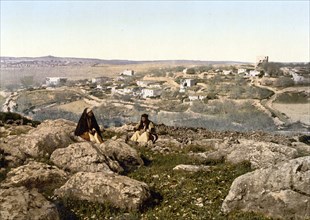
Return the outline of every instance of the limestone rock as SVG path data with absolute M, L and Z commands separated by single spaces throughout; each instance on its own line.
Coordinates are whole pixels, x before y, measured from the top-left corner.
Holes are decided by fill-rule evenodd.
M 42 163 L 32 161 L 27 164 L 11 170 L 7 175 L 6 179 L 1 183 L 1 187 L 10 187 L 25 186 L 28 188 L 41 188 L 39 189 L 45 188 L 56 187 L 63 184 L 67 180 L 68 176 L 63 170 L 61 170 L 55 166 L 53 166 Z
M 309 155 L 310 155 L 310 145 L 308 145 L 302 142 L 293 142 L 292 145 L 292 147 L 296 149 L 300 154 Z
M 189 153 L 189 157 L 190 156 L 199 161 L 202 163 L 215 163 L 224 161 L 225 157 L 225 154 L 223 152 L 219 151 L 214 151 L 216 152 L 206 153 L 208 152 L 193 153 Z
M 22 165 L 26 158 L 26 156 L 19 148 L 19 143 L 15 140 L 19 137 L 14 136 L 10 136 L 1 141 L 0 139 L 0 150 L 4 158 L 3 159 L 4 163 L 9 167 L 16 167 L 20 165 Z
M 0 189 L 0 219 L 7 220 L 20 219 L 24 219 L 29 220 L 27 219 L 40 220 L 56 220 L 60 219 L 59 214 L 56 207 L 52 203 L 47 200 L 35 189 L 28 190 L 24 187 L 15 187 L 7 189 Z
M 134 180 L 125 176 L 121 176 L 116 174 L 102 173 L 103 172 L 93 173 L 80 172 L 75 174 L 68 180 L 66 184 L 59 189 L 55 190 L 55 194 L 60 197 L 67 197 L 80 200 L 85 200 L 93 202 L 108 203 L 117 208 L 125 209 L 130 210 L 135 210 L 140 209 L 143 205 L 150 197 L 150 192 L 149 187 L 145 183 Z
M 135 126 L 133 125 L 126 124 L 120 127 L 111 127 L 105 130 L 117 133 L 128 133 L 129 131 L 133 131 Z
M 28 154 L 29 156 L 36 158 L 49 157 L 52 152 L 56 149 L 66 147 L 73 142 L 70 135 L 75 128 L 76 124 L 70 121 L 62 119 L 57 119 L 59 120 L 49 121 L 50 120 L 45 121 L 36 128 L 31 130 L 27 134 L 23 134 L 18 136 L 9 136 L 5 143 L 1 143 L 0 149 L 4 151 L 6 155 L 6 159 L 10 166 L 17 166 L 22 164 Z
M 79 143 L 75 143 L 70 145 L 66 148 L 60 148 L 54 151 L 51 156 L 50 159 L 54 164 L 63 169 L 72 172 L 81 172 L 79 171 L 88 172 L 105 172 L 112 173 L 109 164 L 114 163 L 116 165 L 112 166 L 113 171 L 117 172 L 121 172 L 123 170 L 117 162 L 112 160 L 101 154 L 94 144 L 87 142 L 81 142 Z
M 198 165 L 190 165 L 180 164 L 173 168 L 173 170 L 181 170 L 191 172 L 206 171 L 204 172 L 210 171 L 210 166 Z
M 265 169 L 259 169 L 241 176 L 234 180 L 230 190 L 222 205 L 222 210 L 227 213 L 233 210 L 251 211 L 263 213 L 273 218 L 294 219 L 309 219 L 310 217 L 310 156 L 296 158 L 285 163 L 281 163 Z
M 124 170 L 130 170 L 134 169 L 138 166 L 144 165 L 143 161 L 136 150 L 120 140 L 115 140 L 117 141 L 111 140 L 107 140 L 107 141 L 103 143 L 98 146 L 99 151 L 104 155 L 107 156 L 113 160 L 116 160 L 121 165 Z
M 225 155 L 226 161 L 236 164 L 245 161 L 249 161 L 253 169 L 269 167 L 280 162 L 287 161 L 296 157 L 297 157 L 298 153 L 296 149 L 290 147 L 269 142 L 259 142 L 251 140 L 241 139 L 236 142 L 231 143 L 227 142 L 215 145 L 215 149 L 220 154 Z

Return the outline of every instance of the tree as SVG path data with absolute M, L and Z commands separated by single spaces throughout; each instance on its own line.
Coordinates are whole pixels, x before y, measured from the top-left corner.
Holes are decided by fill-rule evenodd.
M 23 76 L 20 80 L 21 83 L 24 88 L 29 88 L 33 86 L 34 82 L 34 77 L 32 76 Z
M 291 78 L 287 77 L 282 77 L 278 78 L 274 83 L 274 86 L 279 87 L 289 87 L 294 85 L 294 82 Z
M 280 69 L 281 65 L 280 63 L 268 62 L 269 63 L 264 63 L 262 66 L 262 70 L 263 68 L 264 72 L 267 72 L 270 76 L 274 77 L 283 75 L 283 73 Z
M 195 69 L 193 68 L 189 68 L 186 70 L 186 74 L 195 74 Z

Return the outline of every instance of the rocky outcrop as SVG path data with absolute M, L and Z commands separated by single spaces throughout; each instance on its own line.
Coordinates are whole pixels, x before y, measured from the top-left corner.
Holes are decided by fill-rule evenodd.
M 130 210 L 136 210 L 141 208 L 144 204 L 150 197 L 150 191 L 147 184 L 129 178 L 125 176 L 121 176 L 116 174 L 101 173 L 103 172 L 92 173 L 80 172 L 74 175 L 59 189 L 55 190 L 55 194 L 60 197 L 69 197 L 75 199 L 82 200 L 86 200 L 91 202 L 108 203 L 112 205 L 113 207 Z
M 54 151 L 51 156 L 50 159 L 54 164 L 63 169 L 72 172 L 101 172 L 112 173 L 112 169 L 115 172 L 121 172 L 123 171 L 122 167 L 117 163 L 119 162 L 114 161 L 100 153 L 97 147 L 93 144 L 89 142 L 82 142 L 80 143 L 75 143 L 70 145 L 66 148 L 61 148 Z
M 20 149 L 27 154 L 33 157 L 45 157 L 50 155 L 55 149 L 67 147 L 68 145 L 72 143 L 71 134 L 74 130 L 77 125 L 73 122 L 62 119 L 57 119 L 59 120 L 49 121 L 50 120 L 45 121 L 35 129 L 31 130 L 27 135 L 22 137 L 24 142 L 24 143 L 19 146 Z
M 18 136 L 9 136 L 9 138 L 2 143 L 0 147 L 4 152 L 6 156 L 5 160 L 8 161 L 9 166 L 17 166 L 22 164 L 28 154 L 29 156 L 36 158 L 48 158 L 53 151 L 58 148 L 62 148 L 66 147 L 73 142 L 71 138 L 71 135 L 75 128 L 76 124 L 70 121 L 62 119 L 57 119 L 59 120 L 49 121 L 50 120 L 45 121 L 36 128 L 31 130 L 27 134 L 23 134 Z
M 39 189 L 58 187 L 62 185 L 68 178 L 68 175 L 62 170 L 54 166 L 53 166 L 38 162 L 32 161 L 27 164 L 11 170 L 7 175 L 6 179 L 1 183 L 1 187 L 10 187 L 25 186 L 28 188 L 41 188 Z
M 122 167 L 126 171 L 134 169 L 139 166 L 144 165 L 143 161 L 140 156 L 136 150 L 120 140 L 107 140 L 107 141 L 103 143 L 98 146 L 99 151 L 104 155 L 114 160 L 118 161 L 118 162 Z
M 191 172 L 197 172 L 202 171 L 206 172 L 211 171 L 210 166 L 198 165 L 190 165 L 180 164 L 173 168 L 173 170 L 179 170 Z
M 211 158 L 220 159 L 224 157 L 226 161 L 236 164 L 245 161 L 249 161 L 251 164 L 251 168 L 254 169 L 260 168 L 269 167 L 280 162 L 287 161 L 296 157 L 298 154 L 297 150 L 291 147 L 286 146 L 273 143 L 269 142 L 257 142 L 252 140 L 240 139 L 241 140 L 230 141 L 226 141 L 222 143 L 215 145 L 215 150 L 211 155 L 207 155 L 210 153 L 205 153 L 205 157 L 210 160 Z
M 56 207 L 52 203 L 47 200 L 39 193 L 38 193 L 37 189 L 33 189 L 29 190 L 24 187 L 14 187 L 7 189 L 0 189 L 0 219 L 6 220 L 21 219 L 46 220 L 56 220 L 60 219 L 59 214 Z
M 310 155 L 310 145 L 306 144 L 302 142 L 293 142 L 292 145 L 292 147 L 296 149 L 299 153 L 301 155 Z
M 222 205 L 222 210 L 227 213 L 233 210 L 252 211 L 262 213 L 273 218 L 294 219 L 309 219 L 310 217 L 310 156 L 290 160 L 290 161 L 283 163 L 264 169 L 260 169 L 250 173 L 241 176 L 234 180 L 230 190 Z

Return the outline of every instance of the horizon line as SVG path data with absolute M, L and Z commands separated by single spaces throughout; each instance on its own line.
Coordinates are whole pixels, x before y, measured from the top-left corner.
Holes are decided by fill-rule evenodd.
M 229 62 L 248 63 L 254 63 L 256 62 L 247 61 L 227 60 L 211 60 L 191 59 L 150 59 L 146 60 L 126 59 L 118 59 L 114 58 L 110 59 L 104 58 L 84 57 L 66 56 L 42 55 L 44 56 L 1 56 L 0 54 L 0 58 L 44 58 L 51 57 L 58 58 L 77 59 L 85 59 L 94 60 L 113 61 L 123 61 L 142 62 L 154 62 L 181 61 L 185 61 L 204 62 Z M 288 63 L 309 63 L 310 61 L 271 61 L 269 62 Z

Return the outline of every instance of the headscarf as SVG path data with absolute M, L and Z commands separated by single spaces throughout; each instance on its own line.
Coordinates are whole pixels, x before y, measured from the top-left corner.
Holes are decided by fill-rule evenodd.
M 146 129 L 148 129 L 148 127 L 151 121 L 148 119 L 148 115 L 146 114 L 142 114 L 141 117 L 139 124 L 138 129 L 139 130 L 143 129 L 144 127 L 142 119 L 142 117 L 146 118 L 146 119 L 145 123 L 144 121 Z
M 77 126 L 75 131 L 75 135 L 78 136 L 82 135 L 84 132 L 88 132 L 92 130 L 94 128 L 100 137 L 102 138 L 101 132 L 93 112 L 91 117 L 88 116 L 88 113 L 93 110 L 89 109 L 91 108 L 85 108 L 80 118 Z M 88 123 L 89 120 L 90 123 Z M 90 127 L 89 125 L 90 124 Z

